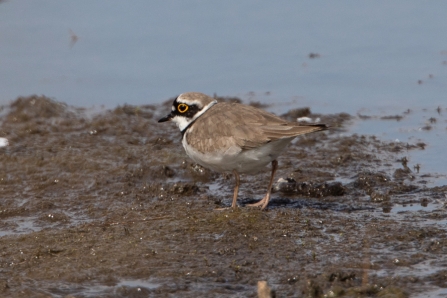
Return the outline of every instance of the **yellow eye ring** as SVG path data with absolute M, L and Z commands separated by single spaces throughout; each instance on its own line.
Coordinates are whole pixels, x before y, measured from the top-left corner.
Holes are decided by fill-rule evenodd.
M 189 108 L 190 107 L 186 104 L 182 103 L 180 103 L 177 108 L 177 110 L 181 113 L 185 113 Z

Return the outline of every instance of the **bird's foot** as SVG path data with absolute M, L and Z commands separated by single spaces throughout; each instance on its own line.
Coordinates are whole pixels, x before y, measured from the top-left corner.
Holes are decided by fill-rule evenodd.
M 255 203 L 247 204 L 246 205 L 246 206 L 251 207 L 258 207 L 262 206 L 263 202 L 264 204 L 263 200 L 261 200 Z
M 259 201 L 255 203 L 250 204 L 246 204 L 246 206 L 251 207 L 261 207 L 261 210 L 263 210 L 267 207 L 269 200 L 269 198 L 265 197 Z

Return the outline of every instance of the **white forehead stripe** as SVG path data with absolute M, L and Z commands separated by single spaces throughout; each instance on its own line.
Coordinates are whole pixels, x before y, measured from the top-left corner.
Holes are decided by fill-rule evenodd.
M 183 94 L 180 94 L 177 98 L 177 102 L 182 103 L 184 103 L 190 105 L 194 105 L 194 104 L 198 106 L 198 107 L 202 107 L 204 103 L 199 100 L 193 99 L 188 99 L 182 98 Z
M 190 105 L 194 105 L 194 104 L 199 107 L 202 107 L 203 105 L 203 103 L 197 100 L 193 100 L 183 99 L 179 97 L 177 98 L 177 102 L 182 103 L 184 103 Z

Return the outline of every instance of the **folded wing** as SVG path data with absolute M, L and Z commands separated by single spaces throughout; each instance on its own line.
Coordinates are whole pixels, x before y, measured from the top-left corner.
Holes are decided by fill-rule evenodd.
M 323 130 L 328 128 L 323 124 L 300 125 L 299 123 L 289 122 L 270 113 L 253 107 L 234 103 L 219 103 L 214 106 L 196 120 L 187 136 L 188 142 L 198 150 L 202 152 L 210 152 L 218 150 L 225 150 L 231 147 L 237 146 L 243 150 L 247 150 L 259 147 L 266 143 L 285 138 L 292 138 L 300 135 Z M 236 114 L 231 112 L 236 109 L 241 112 Z M 198 125 L 202 128 L 197 129 Z

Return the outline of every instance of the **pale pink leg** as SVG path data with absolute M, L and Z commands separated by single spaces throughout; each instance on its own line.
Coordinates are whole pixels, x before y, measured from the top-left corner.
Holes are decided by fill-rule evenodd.
M 232 203 L 231 208 L 236 209 L 237 207 L 237 200 L 238 192 L 240 184 L 240 178 L 239 173 L 235 170 L 233 170 L 233 173 L 235 177 L 235 182 L 236 184 L 234 190 L 233 199 Z M 229 207 L 225 207 L 223 208 L 218 208 L 214 210 L 227 210 L 228 208 Z
M 247 204 L 247 206 L 252 207 L 261 207 L 261 210 L 264 210 L 267 206 L 269 202 L 270 198 L 271 190 L 273 183 L 274 176 L 278 166 L 278 162 L 275 160 L 273 160 L 272 163 L 272 172 L 269 185 L 268 188 L 267 194 L 265 195 L 263 199 L 256 203 L 252 204 Z
M 240 184 L 240 178 L 238 172 L 235 170 L 233 170 L 233 173 L 235 177 L 235 180 L 236 184 L 234 190 L 232 205 L 231 207 L 234 209 L 237 207 L 237 202 L 238 192 Z

